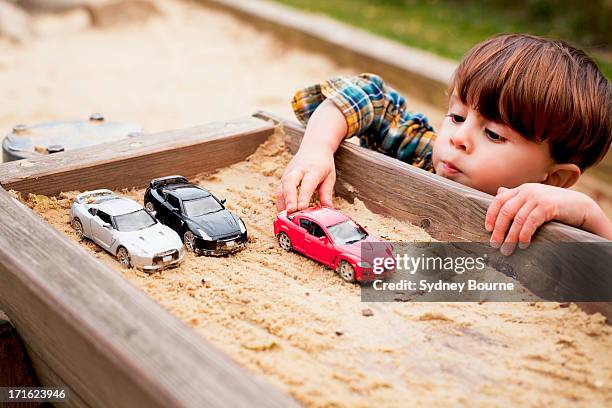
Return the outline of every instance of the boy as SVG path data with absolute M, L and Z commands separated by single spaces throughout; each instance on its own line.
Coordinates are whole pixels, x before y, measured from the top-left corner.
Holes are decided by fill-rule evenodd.
M 299 150 L 286 169 L 277 191 L 277 208 L 291 212 L 306 208 L 314 191 L 318 189 L 321 204 L 330 206 L 335 179 L 334 153 L 343 139 L 356 135 L 360 137 L 362 145 L 378 150 L 424 169 L 496 196 L 486 214 L 485 229 L 492 233 L 490 244 L 510 256 L 518 242 L 520 248 L 526 248 L 537 228 L 547 221 L 558 220 L 612 240 L 612 223 L 598 205 L 587 195 L 568 189 L 577 181 L 583 171 L 604 158 L 612 140 L 612 86 L 589 57 L 562 41 L 553 41 L 529 35 L 510 34 L 497 36 L 477 45 L 466 54 L 455 72 L 449 88 L 449 109 L 439 133 L 435 134 L 423 115 L 406 112 L 405 99 L 375 75 L 364 74 L 354 78 L 339 77 L 297 92 L 292 102 L 297 118 L 308 126 Z

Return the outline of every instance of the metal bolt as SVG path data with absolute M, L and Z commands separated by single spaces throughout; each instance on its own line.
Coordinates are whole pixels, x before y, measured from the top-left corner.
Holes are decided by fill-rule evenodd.
M 89 120 L 92 121 L 104 121 L 105 118 L 104 117 L 101 113 L 92 113 L 90 116 Z
M 49 154 L 56 153 L 64 151 L 64 147 L 62 145 L 56 144 L 54 145 L 49 145 L 47 148 L 47 150 Z
M 13 127 L 13 132 L 16 133 L 18 133 L 27 130 L 27 125 L 23 124 L 18 124 Z

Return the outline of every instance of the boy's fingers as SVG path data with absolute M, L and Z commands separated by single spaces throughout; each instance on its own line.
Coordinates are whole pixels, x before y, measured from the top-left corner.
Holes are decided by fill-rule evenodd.
M 335 181 L 335 173 L 331 172 L 325 179 L 319 188 L 319 195 L 321 204 L 329 207 L 333 207 L 332 199 Z
M 504 192 L 505 191 L 511 190 L 505 187 L 502 186 L 498 188 L 497 193 L 498 194 L 500 194 Z
M 508 256 L 512 254 L 515 248 L 519 238 L 519 235 L 529 216 L 529 215 L 535 207 L 535 204 L 525 203 L 520 209 L 515 216 L 509 231 L 501 247 L 500 251 L 503 255 Z
M 294 212 L 297 207 L 297 186 L 299 185 L 302 178 L 302 173 L 297 171 L 292 171 L 284 175 L 282 179 L 282 190 L 286 207 L 288 213 Z
M 510 199 L 518 193 L 518 189 L 508 189 L 501 187 L 498 189 L 498 193 L 489 207 L 485 219 L 485 229 L 490 232 L 493 231 L 498 214 L 503 205 Z
M 286 209 L 286 205 L 285 203 L 282 185 L 282 183 L 279 183 L 277 187 L 276 194 L 276 207 L 278 212 L 282 211 Z
M 520 195 L 511 198 L 502 206 L 498 213 L 497 219 L 495 221 L 493 231 L 490 242 L 491 246 L 495 248 L 499 248 L 504 240 L 506 233 L 515 215 L 524 204 L 526 200 Z
M 313 173 L 310 172 L 306 174 L 302 180 L 300 187 L 298 203 L 298 209 L 301 210 L 307 208 L 310 202 L 310 200 L 319 183 L 319 181 Z
M 544 210 L 543 211 L 542 207 L 537 206 L 531 212 L 527 218 L 519 234 L 519 247 L 523 249 L 527 248 L 529 245 L 533 236 L 538 228 L 547 221 Z

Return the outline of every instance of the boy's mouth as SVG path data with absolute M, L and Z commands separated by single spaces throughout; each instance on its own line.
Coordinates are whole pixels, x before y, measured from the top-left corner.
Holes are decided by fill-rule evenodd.
M 456 167 L 455 167 L 453 163 L 449 161 L 442 161 L 444 173 L 448 176 L 458 175 L 459 174 L 463 172 Z

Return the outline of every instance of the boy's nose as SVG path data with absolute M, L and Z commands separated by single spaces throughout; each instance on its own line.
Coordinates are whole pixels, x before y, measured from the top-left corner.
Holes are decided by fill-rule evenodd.
M 463 150 L 467 153 L 471 153 L 472 145 L 468 132 L 462 129 L 460 129 L 450 137 L 450 141 L 451 145 L 458 149 Z

